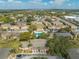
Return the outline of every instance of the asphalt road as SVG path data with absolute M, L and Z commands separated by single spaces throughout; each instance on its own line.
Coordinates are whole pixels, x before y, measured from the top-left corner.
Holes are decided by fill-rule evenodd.
M 0 59 L 7 59 L 9 52 L 10 49 L 8 48 L 0 48 Z
M 70 49 L 70 54 L 69 52 L 71 59 L 79 59 L 79 48 L 72 48 L 74 49 Z
M 56 56 L 25 56 L 23 57 L 18 58 L 20 57 L 15 58 L 18 59 L 30 59 L 34 57 L 47 57 L 49 59 L 63 59 Z

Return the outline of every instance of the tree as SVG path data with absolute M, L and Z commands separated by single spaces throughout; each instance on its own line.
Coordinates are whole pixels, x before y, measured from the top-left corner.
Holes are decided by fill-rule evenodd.
M 48 18 L 44 20 L 47 21 L 51 23 L 52 21 L 52 20 Z
M 28 32 L 23 32 L 25 33 L 21 33 L 20 36 L 20 41 L 29 41 L 29 40 L 34 38 L 35 37 L 34 33 Z
M 27 19 L 27 24 L 30 25 L 33 20 L 34 20 L 32 16 L 28 16 Z
M 32 25 L 30 25 L 28 30 L 31 31 L 33 31 L 37 29 L 36 25 L 30 24 Z
M 63 28 L 62 28 L 57 32 L 72 32 L 70 25 L 69 27 Z
M 11 53 L 16 53 L 16 48 L 15 50 L 14 48 L 9 51 Z
M 2 17 L 0 20 L 1 22 L 8 23 L 14 22 L 14 19 L 12 19 L 8 17 Z
M 48 35 L 47 33 L 41 33 L 41 36 L 40 34 L 39 38 L 46 39 L 47 39 Z
M 46 46 L 47 47 L 50 49 L 47 51 L 48 54 L 53 55 L 64 57 L 66 59 L 70 58 L 69 57 L 68 50 L 69 49 L 73 46 L 71 40 L 70 42 L 70 38 L 66 37 L 55 37 L 53 38 L 48 40 Z

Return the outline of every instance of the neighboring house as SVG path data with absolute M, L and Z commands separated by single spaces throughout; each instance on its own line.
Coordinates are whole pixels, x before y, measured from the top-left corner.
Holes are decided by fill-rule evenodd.
M 64 32 L 60 33 L 54 33 L 58 36 L 62 36 L 67 37 L 72 37 L 72 34 L 67 32 Z

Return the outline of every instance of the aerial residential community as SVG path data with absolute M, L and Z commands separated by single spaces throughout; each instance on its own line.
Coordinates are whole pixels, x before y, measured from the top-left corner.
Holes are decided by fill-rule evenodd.
M 79 59 L 79 0 L 0 0 L 0 59 Z
M 74 12 L 74 11 L 70 12 L 70 13 L 69 13 L 65 11 L 59 12 L 61 11 L 47 10 L 41 10 L 37 11 L 31 10 L 14 10 L 10 11 L 6 11 L 0 12 L 0 49 L 1 47 L 5 55 L 6 50 L 8 54 L 7 56 L 7 59 L 59 59 L 57 58 L 61 59 L 64 58 L 66 59 L 71 58 L 71 54 L 68 51 L 72 48 L 78 48 L 79 46 L 79 24 L 77 19 L 79 19 L 79 14 L 78 16 L 75 12 L 74 15 L 72 12 Z

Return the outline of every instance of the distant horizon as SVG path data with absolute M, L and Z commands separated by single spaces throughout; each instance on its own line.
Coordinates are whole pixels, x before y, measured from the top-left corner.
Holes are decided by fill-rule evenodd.
M 1 10 L 79 10 L 79 9 L 56 9 L 50 8 L 52 9 L 0 9 Z
M 56 9 L 79 9 L 79 0 L 0 0 L 0 9 L 53 9 L 51 8 Z

